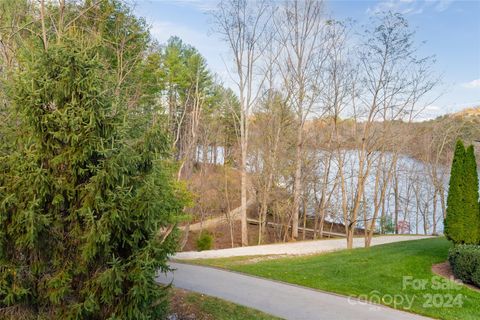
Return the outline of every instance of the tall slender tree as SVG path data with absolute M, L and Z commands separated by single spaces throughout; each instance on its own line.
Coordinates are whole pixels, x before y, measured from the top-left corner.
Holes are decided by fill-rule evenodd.
M 187 178 L 191 175 L 198 141 L 200 119 L 203 112 L 206 107 L 206 101 L 211 95 L 210 91 L 213 86 L 212 77 L 206 66 L 206 61 L 198 52 L 195 48 L 185 44 L 177 37 L 171 37 L 162 53 L 162 75 L 161 79 L 164 87 L 163 94 L 168 106 L 168 123 L 176 158 L 180 163 L 180 167 L 178 177 Z
M 279 60 L 283 84 L 288 96 L 288 101 L 296 115 L 297 131 L 296 151 L 291 220 L 292 239 L 297 239 L 302 196 L 304 192 L 302 182 L 304 178 L 302 172 L 304 164 L 305 152 L 305 127 L 307 119 L 313 113 L 322 92 L 321 76 L 324 71 L 324 65 L 326 58 L 326 52 L 324 35 L 326 27 L 323 14 L 324 10 L 323 1 L 311 0 L 291 0 L 285 2 L 280 8 L 276 23 L 277 27 L 276 31 L 279 44 L 282 49 Z
M 247 211 L 247 163 L 249 128 L 251 111 L 256 104 L 261 93 L 266 74 L 258 70 L 261 63 L 261 58 L 267 48 L 268 40 L 266 39 L 268 26 L 271 18 L 271 6 L 268 0 L 249 1 L 245 0 L 229 0 L 220 2 L 213 14 L 216 30 L 227 44 L 231 52 L 233 60 L 235 77 L 231 76 L 238 90 L 239 112 L 240 142 L 241 156 L 240 163 L 241 185 L 241 200 L 240 213 L 242 246 L 248 246 Z
M 479 195 L 478 187 L 479 189 L 477 167 L 473 145 L 471 145 L 466 149 L 465 166 L 465 176 L 464 180 L 465 182 L 464 197 L 465 201 L 464 208 L 464 217 L 463 221 L 464 227 L 464 243 L 476 244 L 480 242 L 479 226 L 480 226 Z
M 448 197 L 447 198 L 447 214 L 444 223 L 444 232 L 448 239 L 456 243 L 464 243 L 464 230 L 465 226 L 463 222 L 465 180 L 464 181 L 465 173 L 465 157 L 466 159 L 465 148 L 463 143 L 460 139 L 456 144 L 454 156 L 452 163 Z

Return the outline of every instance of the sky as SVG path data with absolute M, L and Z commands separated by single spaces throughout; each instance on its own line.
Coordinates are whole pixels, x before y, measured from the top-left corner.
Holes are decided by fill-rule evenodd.
M 369 22 L 370 17 L 376 12 L 389 10 L 402 13 L 416 31 L 416 42 L 420 45 L 420 53 L 424 56 L 436 55 L 435 73 L 442 77 L 442 82 L 430 96 L 438 98 L 425 109 L 423 118 L 432 118 L 442 114 L 454 112 L 471 106 L 480 106 L 480 0 L 384 0 L 376 1 L 335 0 L 326 2 L 327 13 L 337 19 L 352 19 L 358 27 Z M 139 16 L 144 17 L 151 28 L 151 33 L 160 43 L 164 43 L 172 36 L 179 36 L 184 42 L 193 46 L 206 58 L 209 68 L 219 76 L 225 83 L 229 82 L 228 68 L 231 68 L 227 45 L 213 32 L 209 11 L 215 8 L 217 2 L 210 0 L 133 0 L 134 12 Z

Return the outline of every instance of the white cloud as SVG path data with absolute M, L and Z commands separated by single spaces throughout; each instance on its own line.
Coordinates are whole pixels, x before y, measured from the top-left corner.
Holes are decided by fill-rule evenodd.
M 476 79 L 470 82 L 466 83 L 463 84 L 463 87 L 471 89 L 476 89 L 480 88 L 480 79 Z
M 367 8 L 367 14 L 374 14 L 389 11 L 401 13 L 407 15 L 418 14 L 423 12 L 423 7 L 418 1 L 414 0 L 402 0 L 400 1 L 392 0 L 379 1 L 375 6 Z
M 429 105 L 425 107 L 425 111 L 431 111 L 429 112 L 437 111 L 441 110 L 441 107 L 434 105 Z
M 442 12 L 448 9 L 451 4 L 452 4 L 453 0 L 440 0 L 438 1 L 433 1 L 437 3 L 436 4 L 435 7 L 434 7 L 436 11 L 441 12 Z
M 218 3 L 214 0 L 157 0 L 160 2 L 167 3 L 172 5 L 188 7 L 194 8 L 199 10 L 203 12 L 209 11 L 215 9 Z
M 448 9 L 454 0 L 451 0 L 389 0 L 382 0 L 372 7 L 367 8 L 367 13 L 372 14 L 387 11 L 397 12 L 406 15 L 411 15 L 424 13 L 423 12 L 428 9 L 432 9 L 438 12 L 442 12 Z
M 444 108 L 438 105 L 428 105 L 423 108 L 422 112 L 416 117 L 415 121 L 424 121 L 436 118 L 437 117 L 445 112 Z

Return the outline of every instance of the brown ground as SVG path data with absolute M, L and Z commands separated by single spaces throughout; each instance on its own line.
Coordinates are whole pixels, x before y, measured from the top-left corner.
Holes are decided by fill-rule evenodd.
M 212 249 L 218 249 L 231 248 L 232 244 L 229 225 L 226 223 L 221 223 L 213 229 L 207 230 L 213 234 L 214 243 Z M 183 249 L 183 251 L 193 251 L 197 250 L 196 243 L 200 233 L 199 231 L 190 231 L 187 243 Z M 233 235 L 233 239 L 234 247 L 238 247 L 242 245 L 241 244 L 240 221 L 234 222 Z M 254 225 L 248 225 L 249 244 L 258 244 L 258 226 Z M 275 242 L 274 237 L 273 230 L 269 229 L 267 235 L 267 237 L 263 243 L 266 244 Z
M 452 269 L 448 261 L 445 261 L 445 262 L 433 265 L 432 268 L 432 272 L 447 279 L 452 279 L 456 281 L 462 281 L 458 279 L 457 279 L 453 273 Z M 472 289 L 480 292 L 480 288 L 477 287 L 473 285 L 464 283 L 464 285 Z
M 218 249 L 231 248 L 232 244 L 229 225 L 226 222 L 218 224 L 214 229 L 207 230 L 213 234 L 214 241 L 212 249 Z M 200 232 L 198 231 L 190 231 L 187 242 L 182 251 L 193 251 L 197 250 L 196 241 L 198 239 Z M 261 244 L 267 244 L 284 241 L 275 234 L 275 230 L 273 227 L 269 227 L 267 231 L 267 235 Z M 258 226 L 250 224 L 248 227 L 249 243 L 250 245 L 254 245 L 258 244 Z M 241 244 L 240 221 L 234 222 L 233 235 L 233 241 L 234 247 L 239 247 Z M 325 222 L 324 230 L 333 232 L 342 233 L 346 232 L 342 224 Z M 307 240 L 311 240 L 313 236 L 311 232 L 307 232 L 305 239 Z M 356 235 L 360 235 L 363 234 L 363 230 L 357 228 Z M 299 240 L 303 240 L 303 235 L 300 229 L 299 234 Z
M 215 320 L 212 316 L 203 312 L 198 304 L 192 302 L 189 298 L 190 293 L 184 290 L 176 288 L 172 288 L 171 291 L 170 306 L 169 304 L 170 310 L 169 312 L 170 316 L 166 319 L 185 320 Z

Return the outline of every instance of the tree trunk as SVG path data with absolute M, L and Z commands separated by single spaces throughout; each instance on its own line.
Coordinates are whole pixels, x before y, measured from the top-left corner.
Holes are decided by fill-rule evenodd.
M 353 247 L 354 229 L 352 226 L 347 226 L 347 249 L 352 249 Z
M 259 225 L 258 242 L 259 246 L 261 244 L 266 233 L 266 228 L 268 227 L 266 219 L 267 211 L 268 207 L 267 205 L 266 196 L 262 197 L 262 202 L 260 206 L 259 213 Z
M 394 225 L 395 230 L 395 234 L 398 234 L 398 225 L 399 207 L 399 198 L 398 181 L 398 177 L 395 177 L 394 180 L 394 197 L 395 201 L 394 203 L 395 209 L 394 207 L 395 215 L 394 221 L 395 227 Z
M 302 159 L 303 129 L 301 125 L 299 125 L 297 136 L 296 158 L 296 162 L 294 182 L 293 208 L 292 213 L 292 238 L 296 240 L 298 237 L 298 233 L 299 215 L 300 199 L 302 190 Z
M 217 147 L 215 143 L 213 146 L 213 164 L 215 164 L 216 166 L 217 162 L 217 158 L 218 156 Z
M 305 240 L 306 238 L 306 232 L 307 216 L 307 208 L 306 199 L 304 196 L 303 203 L 303 230 L 302 239 Z
M 318 210 L 315 210 L 314 222 L 313 233 L 313 239 L 317 239 L 318 234 L 318 230 L 320 217 L 320 212 L 321 210 L 319 206 L 317 206 Z
M 437 217 L 436 219 L 437 211 L 437 191 L 435 188 L 433 198 L 433 217 L 432 215 L 433 223 L 433 228 L 432 233 L 434 236 L 437 232 L 437 221 L 436 223 Z
M 190 225 L 190 222 L 187 222 L 187 224 L 185 228 L 183 234 L 181 242 L 180 240 L 180 246 L 179 244 L 180 250 L 184 250 L 183 249 L 188 241 Z
M 368 231 L 367 238 L 365 242 L 365 247 L 368 248 L 371 246 L 371 242 L 374 234 L 374 230 L 373 229 L 369 229 Z
M 428 231 L 427 217 L 428 211 L 428 201 L 424 209 L 423 216 L 424 231 L 424 235 L 427 235 Z
M 380 227 L 380 231 L 382 235 L 385 234 L 386 215 L 385 204 L 386 204 L 386 200 L 384 198 L 382 202 L 382 206 L 381 211 L 382 209 L 381 216 L 381 220 L 380 218 L 381 223 Z
M 202 147 L 202 161 L 205 166 L 208 162 L 208 145 L 206 142 Z
M 320 218 L 319 233 L 319 237 L 322 238 L 323 238 L 323 230 L 325 218 L 325 211 L 322 207 L 320 214 Z M 332 224 L 333 226 L 333 223 Z
M 442 212 L 443 218 L 444 220 L 446 217 L 446 207 L 445 194 L 443 185 L 441 185 L 440 188 L 439 193 L 441 205 Z
M 241 175 L 241 210 L 240 208 L 241 214 L 241 236 L 242 246 L 248 246 L 248 241 L 247 218 L 247 184 L 246 161 L 246 148 L 242 145 L 242 152 Z

